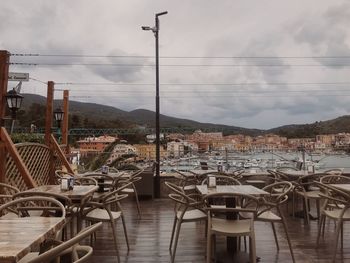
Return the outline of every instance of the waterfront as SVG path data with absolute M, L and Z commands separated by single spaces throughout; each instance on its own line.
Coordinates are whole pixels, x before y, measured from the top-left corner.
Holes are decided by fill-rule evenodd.
M 226 155 L 216 155 L 208 154 L 195 155 L 187 158 L 173 159 L 169 159 L 162 162 L 161 171 L 166 172 L 170 172 L 173 170 L 181 170 L 183 171 L 195 169 L 201 169 L 201 164 L 206 163 L 210 169 L 217 169 L 219 164 L 227 167 L 228 163 L 229 170 L 244 169 L 248 172 L 252 171 L 253 172 L 265 171 L 268 169 L 274 169 L 280 167 L 296 167 L 298 162 L 302 162 L 302 152 L 285 152 L 279 151 L 277 152 L 240 153 L 229 153 Z M 340 152 L 341 153 L 315 154 L 305 154 L 306 166 L 314 166 L 316 171 L 321 171 L 336 168 L 342 168 L 344 172 L 350 172 L 350 155 Z

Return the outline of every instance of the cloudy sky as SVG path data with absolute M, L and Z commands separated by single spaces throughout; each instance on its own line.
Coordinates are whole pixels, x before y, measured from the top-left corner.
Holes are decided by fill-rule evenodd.
M 2 0 L 0 12 L 0 48 L 15 54 L 37 54 L 41 56 L 11 56 L 11 63 L 32 63 L 37 65 L 10 65 L 10 72 L 29 72 L 32 79 L 23 85 L 22 92 L 46 95 L 45 81 L 55 81 L 55 98 L 62 98 L 62 89 L 70 90 L 71 100 L 107 104 L 127 111 L 141 108 L 155 110 L 155 97 L 154 37 L 150 31 L 141 31 L 141 25 L 154 26 L 154 14 L 167 10 L 168 14 L 160 18 L 160 51 L 161 113 L 175 117 L 192 119 L 198 121 L 265 129 L 293 123 L 310 123 L 349 114 L 350 108 L 350 2 L 346 0 L 297 0 L 291 1 L 269 0 L 127 0 L 49 0 Z

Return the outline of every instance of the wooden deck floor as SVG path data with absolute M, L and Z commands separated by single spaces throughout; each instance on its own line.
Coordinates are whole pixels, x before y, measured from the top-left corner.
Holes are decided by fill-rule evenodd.
M 170 262 L 170 257 L 168 248 L 173 220 L 173 203 L 168 199 L 156 199 L 154 200 L 145 200 L 141 201 L 142 214 L 142 219 L 138 220 L 136 207 L 132 201 L 126 201 L 123 206 L 127 220 L 127 227 L 131 248 L 128 254 L 120 222 L 118 225 L 118 236 L 120 245 L 121 261 L 133 263 L 142 262 Z M 318 225 L 317 220 L 313 220 L 309 226 L 304 225 L 303 219 L 293 218 L 287 216 L 289 230 L 295 255 L 296 261 L 305 263 L 318 262 L 322 263 L 331 262 L 332 248 L 333 243 L 334 223 L 327 221 L 325 238 L 321 240 L 320 247 L 316 248 L 317 229 Z M 281 262 L 285 263 L 292 262 L 282 226 L 276 223 L 281 250 L 277 251 L 274 240 L 272 230 L 270 224 L 258 222 L 255 225 L 256 236 L 257 254 L 260 258 L 260 262 L 272 263 L 275 262 Z M 205 250 L 204 223 L 185 223 L 182 227 L 176 257 L 176 262 L 205 262 Z M 94 253 L 92 259 L 88 262 L 95 263 L 100 263 L 117 262 L 116 253 L 114 249 L 113 241 L 110 227 L 106 224 L 97 232 L 97 241 L 94 245 Z M 340 247 L 337 256 L 337 262 L 350 262 L 350 227 L 345 226 L 344 233 L 344 246 L 342 254 Z M 232 261 L 235 262 L 245 262 L 243 261 Z

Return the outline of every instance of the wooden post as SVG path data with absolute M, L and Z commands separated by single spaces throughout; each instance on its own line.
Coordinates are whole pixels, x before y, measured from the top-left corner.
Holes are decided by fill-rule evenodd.
M 65 166 L 65 167 L 69 173 L 74 174 L 74 172 L 66 158 L 65 154 L 64 154 L 56 140 L 54 136 L 51 133 L 51 145 L 53 153 L 55 151 L 62 162 L 63 166 Z
M 8 75 L 9 69 L 10 54 L 8 51 L 2 50 L 0 52 L 0 121 L 1 125 L 0 126 L 4 126 L 4 121 L 6 106 L 6 100 L 5 96 L 7 92 Z M 3 183 L 6 181 L 6 150 L 4 142 L 0 134 L 0 182 Z
M 68 124 L 69 104 L 68 106 L 69 98 L 69 92 L 68 90 L 64 90 L 63 97 L 63 111 L 64 113 L 62 127 L 62 144 L 65 145 L 66 145 L 66 150 L 68 147 Z
M 45 144 L 50 147 L 50 141 L 52 124 L 53 116 L 53 108 L 54 88 L 54 82 L 52 81 L 48 81 L 47 92 L 47 103 L 46 110 L 45 129 Z

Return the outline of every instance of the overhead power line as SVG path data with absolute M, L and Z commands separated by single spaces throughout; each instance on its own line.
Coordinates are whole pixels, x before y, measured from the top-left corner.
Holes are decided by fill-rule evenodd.
M 162 64 L 159 66 L 166 67 L 349 67 L 350 64 Z M 13 62 L 9 65 L 24 66 L 36 66 L 40 67 L 63 66 L 103 66 L 124 67 L 155 67 L 155 64 L 131 64 L 109 63 L 57 63 L 23 62 Z
M 350 85 L 350 82 L 265 82 L 267 83 L 259 82 L 242 82 L 240 83 L 160 83 L 160 85 L 165 86 L 276 86 L 281 85 L 285 86 L 290 85 Z M 78 85 L 87 86 L 154 86 L 156 83 L 128 83 L 108 82 L 102 83 L 104 82 L 55 82 L 55 85 L 61 85 L 80 86 Z
M 35 81 L 46 85 L 48 83 L 43 81 L 42 81 L 38 79 L 31 77 L 29 77 L 29 79 Z
M 208 96 L 201 94 L 196 94 L 196 96 L 161 96 L 164 99 L 200 99 L 204 98 L 208 99 L 213 98 L 255 98 L 255 97 L 260 98 L 279 98 L 284 97 L 289 98 L 291 97 L 306 98 L 308 97 L 303 97 L 299 94 L 290 94 L 286 95 L 280 94 L 276 94 L 272 95 L 268 94 L 258 94 L 254 93 L 256 94 L 248 94 L 244 95 L 232 94 L 218 95 L 212 94 L 206 95 Z M 95 97 L 104 98 L 116 98 L 125 99 L 129 98 L 133 99 L 138 98 L 133 95 L 128 96 L 126 95 L 122 96 L 118 95 L 114 95 L 109 94 L 109 95 L 86 96 L 81 96 L 73 95 L 69 97 L 76 98 L 97 98 Z M 319 97 L 350 97 L 350 93 L 346 94 L 330 94 L 326 93 L 328 94 L 312 94 L 312 97 L 309 97 L 309 98 Z M 148 95 L 150 96 L 142 96 L 142 99 L 148 99 L 153 100 L 155 96 Z
M 350 59 L 350 55 L 336 55 L 332 56 L 161 56 L 158 58 L 171 59 Z M 154 58 L 154 56 L 148 55 L 111 55 L 77 54 L 50 54 L 28 53 L 15 53 L 10 56 L 33 57 L 66 57 L 89 58 Z
M 243 89 L 237 90 L 238 89 L 232 90 L 218 90 L 213 89 L 209 90 L 192 90 L 170 91 L 161 91 L 161 94 L 169 94 L 174 93 L 189 94 L 194 93 L 198 94 L 207 93 L 213 93 L 217 94 L 224 93 L 262 93 L 260 94 L 267 93 L 299 93 L 322 92 L 350 92 L 350 89 L 324 89 L 296 90 L 285 90 L 281 91 L 275 90 L 241 90 Z M 153 91 L 137 90 L 133 91 L 127 90 L 89 90 L 83 89 L 85 90 L 71 90 L 72 93 L 81 93 L 79 92 L 88 93 L 118 93 L 141 94 L 149 94 L 149 93 L 153 94 L 155 92 Z

